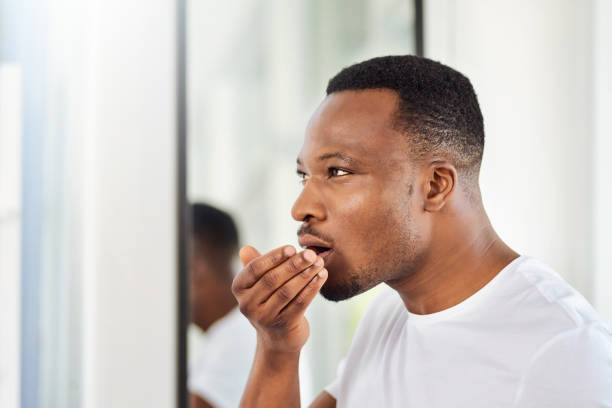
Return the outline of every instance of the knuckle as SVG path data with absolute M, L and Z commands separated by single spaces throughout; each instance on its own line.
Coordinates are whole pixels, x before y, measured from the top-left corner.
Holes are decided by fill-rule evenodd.
M 250 279 L 255 280 L 256 278 L 256 270 L 255 263 L 253 262 L 251 262 L 247 264 L 243 270 L 247 277 L 248 276 Z
M 296 256 L 292 258 L 290 264 L 291 269 L 295 270 L 296 271 L 300 271 L 302 268 L 303 267 L 302 258 L 301 256 Z
M 250 316 L 250 308 L 248 303 L 240 303 L 239 305 L 239 309 L 242 314 L 246 316 Z
M 301 272 L 301 277 L 304 279 L 309 281 L 312 277 L 313 272 L 315 271 L 316 267 L 312 266 L 305 269 Z
M 271 273 L 268 273 L 262 277 L 261 280 L 262 284 L 266 289 L 270 290 L 275 288 L 276 286 L 276 282 L 277 280 L 275 275 Z
M 276 251 L 264 256 L 263 256 L 258 259 L 259 263 L 258 267 L 262 270 L 268 270 L 279 264 L 283 260 L 283 255 L 281 251 Z
M 299 294 L 294 300 L 295 305 L 299 307 L 306 305 L 307 301 L 307 300 L 303 294 Z
M 291 300 L 292 299 L 291 292 L 286 286 L 283 286 L 276 291 L 276 294 L 279 300 L 285 303 Z
M 272 253 L 270 258 L 269 259 L 270 264 L 275 265 L 279 263 L 283 258 L 283 254 L 281 251 L 277 251 L 273 253 Z

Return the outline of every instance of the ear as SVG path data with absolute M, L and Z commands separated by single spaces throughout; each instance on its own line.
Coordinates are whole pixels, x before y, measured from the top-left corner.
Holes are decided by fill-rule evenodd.
M 437 161 L 431 163 L 427 169 L 426 173 L 424 209 L 428 212 L 435 212 L 440 211 L 449 200 L 458 182 L 458 178 L 456 168 L 450 163 L 443 161 Z

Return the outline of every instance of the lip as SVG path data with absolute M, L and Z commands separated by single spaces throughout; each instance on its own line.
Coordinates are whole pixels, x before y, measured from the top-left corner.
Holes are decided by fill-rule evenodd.
M 304 248 L 317 247 L 324 247 L 329 249 L 322 252 L 317 252 L 317 255 L 325 259 L 333 252 L 333 247 L 332 249 L 331 244 L 316 237 L 312 235 L 308 234 L 303 235 L 299 236 L 298 241 L 299 245 Z
M 318 257 L 319 255 L 322 259 L 327 260 L 327 258 L 335 251 L 332 249 L 331 249 L 318 253 Z

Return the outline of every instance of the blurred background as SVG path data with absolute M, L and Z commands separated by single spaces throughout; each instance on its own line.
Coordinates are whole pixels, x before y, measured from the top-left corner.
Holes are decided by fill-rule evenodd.
M 478 94 L 485 121 L 486 142 L 481 181 L 485 206 L 498 233 L 517 251 L 546 261 L 585 296 L 609 323 L 612 319 L 612 126 L 607 119 L 612 111 L 612 5 L 607 0 L 423 0 L 233 0 L 222 2 L 207 0 L 0 0 L 0 407 L 187 407 L 188 381 L 196 344 L 212 344 L 213 325 L 187 348 L 187 333 L 190 238 L 190 203 L 208 203 L 233 216 L 241 244 L 251 244 L 265 251 L 283 244 L 296 244 L 297 226 L 288 213 L 300 189 L 294 166 L 308 119 L 324 95 L 327 80 L 343 67 L 377 55 L 420 53 L 458 69 L 470 78 Z M 363 310 L 379 288 L 338 305 L 318 298 L 307 313 L 313 330 L 301 363 L 302 399 L 308 403 L 333 377 Z

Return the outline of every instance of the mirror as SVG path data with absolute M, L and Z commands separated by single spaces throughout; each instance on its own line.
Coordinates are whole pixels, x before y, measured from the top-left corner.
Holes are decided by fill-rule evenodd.
M 299 225 L 290 217 L 290 209 L 300 190 L 295 163 L 308 119 L 324 97 L 327 81 L 342 68 L 355 62 L 379 55 L 416 53 L 417 34 L 415 2 L 403 0 L 281 1 L 254 1 L 218 2 L 210 0 L 187 0 L 186 69 L 187 129 L 187 194 L 192 210 L 193 237 L 191 242 L 190 299 L 192 321 L 189 330 L 188 382 L 193 401 L 221 407 L 237 407 L 249 371 L 255 342 L 254 330 L 236 308 L 230 288 L 232 274 L 241 269 L 236 254 L 238 246 L 249 244 L 266 251 L 285 244 L 297 246 L 296 231 Z M 311 335 L 303 353 L 300 370 L 301 392 L 304 405 L 308 403 L 335 377 L 337 364 L 347 351 L 354 330 L 365 307 L 377 292 L 370 291 L 346 302 L 332 304 L 318 297 L 307 312 L 311 326 Z

